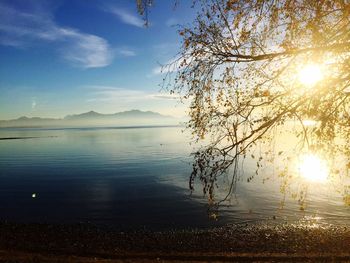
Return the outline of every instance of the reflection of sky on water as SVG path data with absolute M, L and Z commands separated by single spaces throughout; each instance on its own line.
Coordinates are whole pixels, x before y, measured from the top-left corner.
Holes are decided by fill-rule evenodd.
M 206 200 L 201 193 L 201 186 L 197 184 L 197 190 L 191 197 L 188 188 L 188 177 L 191 171 L 189 154 L 191 150 L 185 135 L 181 133 L 181 128 L 145 128 L 141 129 L 95 129 L 39 130 L 32 129 L 20 130 L 0 130 L 0 137 L 15 136 L 57 136 L 59 137 L 22 140 L 0 141 L 0 218 L 27 221 L 71 222 L 84 221 L 113 224 L 125 227 L 175 227 L 201 227 L 230 222 L 236 223 L 255 222 L 264 219 L 271 219 L 274 215 L 278 219 L 294 218 L 302 216 L 297 203 L 287 200 L 285 209 L 279 210 L 281 198 L 277 181 L 273 181 L 262 184 L 258 177 L 250 183 L 240 182 L 237 189 L 237 198 L 232 198 L 231 207 L 221 208 L 222 216 L 218 223 L 208 219 L 207 214 Z M 316 214 L 324 218 L 347 223 L 349 212 L 334 195 L 328 185 L 311 188 L 319 192 L 310 194 L 314 202 L 308 207 L 306 215 Z M 245 174 L 256 172 L 252 164 L 246 161 Z M 222 192 L 228 187 L 222 184 Z M 36 192 L 36 199 L 30 196 Z

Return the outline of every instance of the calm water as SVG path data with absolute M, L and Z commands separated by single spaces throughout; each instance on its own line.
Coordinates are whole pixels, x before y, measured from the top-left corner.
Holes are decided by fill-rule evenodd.
M 287 200 L 285 208 L 280 210 L 280 201 L 284 198 L 279 192 L 278 180 L 263 184 L 259 178 L 250 183 L 239 182 L 236 197 L 232 199 L 230 206 L 221 208 L 218 219 L 214 220 L 208 216 L 207 201 L 201 192 L 201 186 L 198 182 L 196 192 L 191 195 L 188 189 L 188 177 L 191 171 L 191 153 L 193 145 L 189 145 L 189 139 L 178 126 L 157 128 L 132 128 L 128 129 L 106 128 L 64 129 L 0 129 L 0 137 L 37 137 L 29 139 L 0 140 L 0 219 L 23 222 L 90 222 L 107 224 L 123 228 L 139 228 L 143 227 L 159 229 L 168 228 L 207 227 L 229 223 L 239 223 L 271 221 L 274 216 L 277 221 L 286 220 L 297 220 L 303 217 L 316 219 L 321 222 L 343 224 L 350 224 L 350 209 L 344 206 L 340 196 L 335 196 L 329 185 L 315 186 L 316 192 L 309 195 L 312 200 L 305 212 L 300 212 L 297 202 Z M 244 174 L 254 173 L 254 169 L 249 167 L 249 162 Z M 225 191 L 228 186 L 223 183 L 221 191 Z

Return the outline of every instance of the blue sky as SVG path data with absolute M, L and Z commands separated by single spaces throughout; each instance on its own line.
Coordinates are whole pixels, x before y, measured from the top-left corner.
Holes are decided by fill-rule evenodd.
M 194 10 L 190 7 L 191 1 L 181 1 L 174 10 L 174 0 L 155 0 L 149 15 L 150 26 L 146 28 L 142 19 L 137 13 L 135 0 L 96 1 L 74 0 L 43 1 L 39 0 L 8 0 L 0 0 L 0 119 L 9 119 L 23 116 L 62 117 L 68 114 L 77 113 L 93 110 L 103 113 L 111 113 L 131 109 L 150 110 L 177 116 L 183 116 L 185 107 L 172 97 L 160 92 L 162 77 L 159 71 L 159 63 L 163 64 L 174 58 L 179 50 L 181 40 L 174 25 L 190 23 L 194 17 Z

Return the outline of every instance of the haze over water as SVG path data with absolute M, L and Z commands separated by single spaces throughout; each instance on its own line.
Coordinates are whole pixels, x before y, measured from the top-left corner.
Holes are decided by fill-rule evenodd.
M 312 218 L 320 223 L 350 224 L 350 209 L 344 206 L 340 197 L 335 195 L 329 186 L 314 185 L 315 193 L 310 194 L 311 201 L 305 212 L 300 211 L 296 201 L 287 200 L 284 210 L 279 208 L 284 196 L 279 191 L 279 182 L 274 180 L 262 184 L 262 178 L 258 177 L 249 183 L 243 180 L 238 183 L 236 196 L 231 198 L 231 205 L 219 209 L 218 218 L 214 219 L 212 213 L 208 211 L 207 200 L 202 193 L 201 184 L 197 182 L 195 192 L 191 194 L 188 188 L 188 178 L 191 172 L 191 154 L 194 146 L 189 144 L 190 138 L 182 127 L 151 127 L 147 128 L 85 128 L 63 129 L 0 129 L 0 138 L 13 137 L 36 137 L 30 139 L 0 140 L 0 219 L 21 222 L 59 222 L 70 223 L 85 222 L 100 223 L 122 228 L 150 228 L 154 229 L 195 227 L 204 228 L 231 223 L 238 224 L 281 221 L 294 221 L 304 218 Z M 253 163 L 247 160 L 245 174 L 254 173 Z M 229 185 L 221 184 L 220 191 L 225 192 Z

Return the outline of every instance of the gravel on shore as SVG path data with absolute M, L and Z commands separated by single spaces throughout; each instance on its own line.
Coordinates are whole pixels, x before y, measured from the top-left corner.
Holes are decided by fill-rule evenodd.
M 222 227 L 202 230 L 198 229 L 154 231 L 144 229 L 140 230 L 121 231 L 116 229 L 88 224 L 75 224 L 71 225 L 57 224 L 20 224 L 5 222 L 0 222 L 0 262 L 123 262 L 127 261 L 150 262 L 156 260 L 176 262 L 187 261 L 211 262 L 236 261 L 306 261 L 342 261 L 350 261 L 350 227 L 310 223 L 289 223 L 242 225 L 229 225 Z M 18 257 L 23 259 L 15 261 Z

